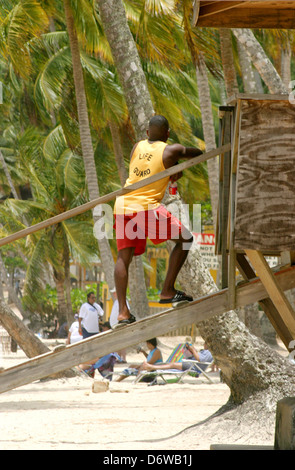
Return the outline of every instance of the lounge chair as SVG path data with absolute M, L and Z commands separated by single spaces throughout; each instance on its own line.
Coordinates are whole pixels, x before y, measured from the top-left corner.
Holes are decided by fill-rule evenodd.
M 176 362 L 187 362 L 191 364 L 191 367 L 183 371 L 178 369 L 160 369 L 152 371 L 144 370 L 139 372 L 135 379 L 134 383 L 137 383 L 141 381 L 145 381 L 148 377 L 150 379 L 154 378 L 155 379 L 150 381 L 150 386 L 156 383 L 158 377 L 161 377 L 164 383 L 169 383 L 168 377 L 175 376 L 175 383 L 181 383 L 184 377 L 189 374 L 195 377 L 199 377 L 202 373 L 210 383 L 214 383 L 205 371 L 214 362 L 200 362 L 190 359 L 185 359 L 183 355 L 183 348 L 185 343 L 176 346 L 164 364 Z M 195 371 L 197 368 L 198 372 Z

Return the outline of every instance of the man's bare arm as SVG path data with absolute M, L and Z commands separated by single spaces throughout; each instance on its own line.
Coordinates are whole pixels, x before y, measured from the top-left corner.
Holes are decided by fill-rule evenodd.
M 200 149 L 192 147 L 184 147 L 183 145 L 179 144 L 174 144 L 172 145 L 167 145 L 164 151 L 163 156 L 163 162 L 166 169 L 171 167 L 175 165 L 179 160 L 184 159 L 189 159 L 197 156 L 202 154 L 203 153 Z

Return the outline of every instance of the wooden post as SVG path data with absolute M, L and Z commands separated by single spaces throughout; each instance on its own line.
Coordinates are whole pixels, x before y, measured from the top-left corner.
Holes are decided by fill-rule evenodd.
M 220 203 L 219 210 L 219 222 L 218 224 L 219 230 L 221 257 L 221 288 L 225 288 L 228 287 L 228 241 L 229 206 L 231 162 L 231 152 L 229 148 L 229 151 L 225 152 L 220 155 L 220 167 L 219 190 L 219 199 Z M 231 116 L 233 108 L 232 107 L 222 106 L 219 112 L 222 117 L 220 131 L 220 145 L 231 142 Z
M 295 397 L 286 397 L 281 400 L 277 403 L 276 420 L 274 450 L 295 450 Z
M 286 348 L 289 349 L 289 345 L 293 338 L 290 332 L 286 326 L 279 313 L 275 306 L 270 298 L 266 298 L 259 301 L 259 305 L 263 310 L 268 318 L 274 329 L 280 338 L 283 342 Z M 257 276 L 247 260 L 244 254 L 238 253 L 236 257 L 236 261 L 238 269 L 245 280 L 249 281 L 254 279 Z
M 295 337 L 295 313 L 292 307 L 284 293 L 276 281 L 275 277 L 272 272 L 269 266 L 261 252 L 254 250 L 244 250 L 249 259 L 253 267 L 257 273 L 261 280 L 271 299 L 283 321 L 287 327 L 291 334 L 294 339 Z

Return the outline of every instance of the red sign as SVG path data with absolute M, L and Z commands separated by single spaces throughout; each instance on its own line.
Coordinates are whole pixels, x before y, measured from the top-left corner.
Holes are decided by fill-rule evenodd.
M 193 234 L 196 238 L 196 242 L 201 245 L 209 245 L 214 246 L 215 244 L 215 234 L 196 233 L 193 233 Z

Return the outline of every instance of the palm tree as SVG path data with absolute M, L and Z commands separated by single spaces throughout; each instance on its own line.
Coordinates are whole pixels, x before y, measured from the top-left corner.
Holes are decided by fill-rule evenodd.
M 270 92 L 274 94 L 288 94 L 287 90 L 275 68 L 270 60 L 266 54 L 263 48 L 256 38 L 251 30 L 247 29 L 232 29 L 233 33 L 239 42 L 243 45 L 253 64 L 256 68 L 267 86 Z
M 136 48 L 130 46 L 133 42 L 133 38 L 129 29 L 123 4 L 121 1 L 117 2 L 113 0 L 106 2 L 102 0 L 98 0 L 97 2 L 101 19 L 106 37 L 110 45 L 115 65 L 116 65 L 119 77 L 124 93 L 131 120 L 137 140 L 145 138 L 146 134 L 146 124 L 154 112 L 153 106 L 150 99 L 145 98 L 149 96 L 147 83 Z M 118 62 L 122 64 L 118 68 Z
M 86 192 L 82 159 L 68 148 L 62 128 L 58 126 L 44 139 L 43 154 L 34 150 L 34 145 L 40 146 L 40 138 L 27 144 L 32 152 L 20 155 L 24 170 L 30 178 L 33 200 L 22 201 L 13 199 L 7 200 L 1 210 L 5 220 L 4 229 L 13 223 L 13 228 L 22 226 L 20 215 L 25 214 L 29 222 L 45 219 L 83 203 L 86 199 Z M 82 217 L 64 222 L 29 238 L 26 249 L 29 260 L 26 277 L 25 291 L 32 299 L 37 291 L 43 286 L 44 272 L 49 264 L 51 266 L 57 290 L 59 310 L 60 314 L 68 318 L 68 324 L 72 321 L 73 313 L 71 305 L 69 292 L 64 287 L 69 285 L 69 268 L 70 256 L 83 264 L 90 265 L 93 259 L 96 243 L 93 233 L 93 225 L 87 214 Z M 32 161 L 32 153 L 35 159 Z
M 82 151 L 88 188 L 90 199 L 94 199 L 99 197 L 99 191 L 95 164 L 93 147 L 90 128 L 85 88 L 84 79 L 80 56 L 80 49 L 74 19 L 72 8 L 69 0 L 64 0 L 64 5 L 67 28 L 70 44 L 72 58 L 73 72 L 79 124 Z M 107 238 L 98 239 L 99 248 L 106 279 L 111 290 L 114 286 L 114 281 L 113 277 L 114 267 L 114 261 Z

